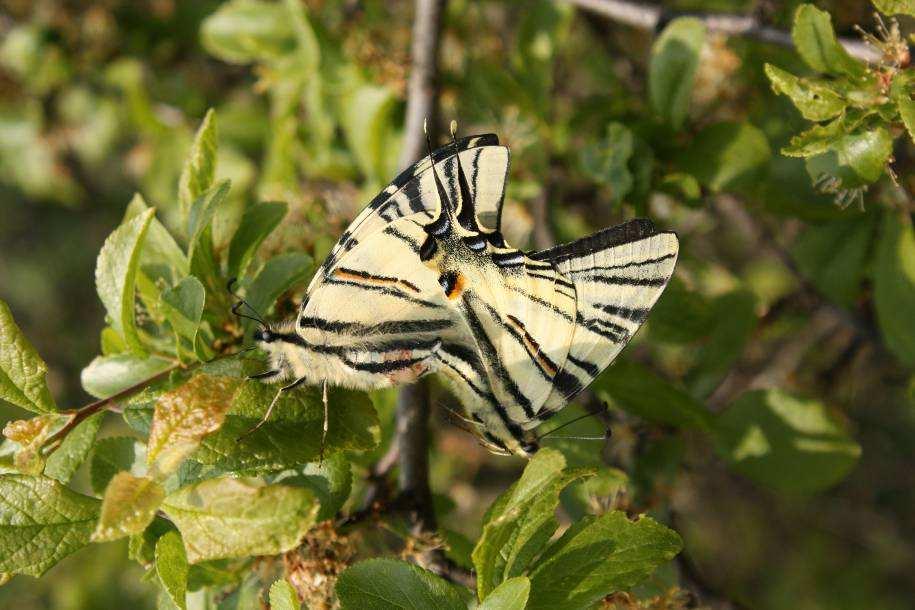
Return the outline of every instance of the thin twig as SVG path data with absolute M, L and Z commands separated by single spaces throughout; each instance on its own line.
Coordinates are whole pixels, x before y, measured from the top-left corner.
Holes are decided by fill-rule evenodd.
M 731 36 L 740 36 L 783 46 L 794 47 L 790 33 L 762 24 L 757 16 L 716 13 L 694 12 L 689 13 L 669 11 L 663 7 L 626 0 L 560 0 L 569 4 L 626 25 L 645 30 L 654 30 L 674 17 L 686 15 L 700 19 L 710 32 L 717 32 Z M 862 41 L 854 38 L 841 37 L 837 40 L 848 52 L 851 56 L 861 60 L 875 62 L 881 57 L 878 50 Z
M 58 448 L 61 441 L 77 426 L 89 417 L 114 405 L 119 401 L 145 388 L 149 385 L 165 377 L 175 370 L 181 367 L 180 363 L 176 363 L 166 369 L 150 377 L 128 387 L 109 397 L 94 402 L 80 408 L 61 412 L 60 415 L 68 415 L 69 419 L 63 427 L 47 439 L 44 445 L 47 455 L 51 454 Z

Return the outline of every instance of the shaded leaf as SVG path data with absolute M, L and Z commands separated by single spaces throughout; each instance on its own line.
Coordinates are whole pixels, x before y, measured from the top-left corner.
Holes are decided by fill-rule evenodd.
M 296 592 L 286 579 L 279 579 L 272 584 L 269 591 L 269 596 L 270 610 L 299 610 L 301 606 Z
M 617 361 L 600 375 L 591 387 L 600 396 L 606 396 L 622 408 L 651 422 L 688 428 L 709 429 L 713 417 L 711 412 L 702 404 L 680 389 L 664 381 L 643 365 L 625 359 Z
M 167 228 L 154 216 L 150 223 L 146 238 L 140 256 L 140 267 L 157 266 L 164 264 L 172 269 L 176 278 L 186 275 L 189 269 L 187 258 Z M 135 193 L 127 207 L 124 218 L 122 222 L 126 222 L 144 213 L 150 209 L 140 193 Z
M 136 278 L 141 249 L 154 213 L 154 209 L 149 209 L 115 229 L 106 240 L 98 256 L 95 273 L 96 289 L 110 320 L 112 328 L 122 336 L 133 352 L 143 355 L 145 351 L 136 328 L 135 317 L 135 292 Z
M 146 474 L 142 471 L 138 472 L 136 466 L 142 464 L 143 450 L 143 445 L 131 437 L 109 437 L 99 440 L 95 445 L 90 463 L 90 482 L 94 493 L 102 494 L 108 486 L 112 478 L 121 471 L 130 471 L 139 475 Z
M 883 215 L 873 270 L 874 288 L 874 301 L 878 322 L 886 345 L 900 361 L 909 367 L 915 367 L 915 327 L 912 314 L 915 310 L 915 233 L 910 215 L 902 211 L 896 212 L 887 211 Z
M 610 188 L 612 200 L 619 203 L 632 189 L 634 185 L 634 176 L 627 166 L 634 151 L 634 137 L 631 131 L 622 124 L 614 122 L 608 125 L 605 137 L 598 141 L 590 143 L 580 150 L 579 158 L 581 167 L 589 177 L 599 183 L 606 185 Z
M 853 76 L 862 76 L 866 70 L 865 65 L 851 57 L 845 49 L 837 41 L 829 13 L 819 9 L 811 4 L 802 4 L 795 12 L 791 34 L 798 53 L 811 68 L 822 73 Z
M 279 255 L 269 260 L 259 272 L 246 292 L 249 297 L 248 301 L 256 312 L 267 312 L 283 292 L 295 286 L 305 283 L 311 275 L 313 267 L 313 259 L 305 253 L 288 253 Z
M 826 120 L 840 115 L 845 108 L 847 102 L 839 94 L 823 82 L 800 78 L 770 64 L 764 64 L 765 75 L 769 78 L 773 91 L 777 94 L 786 94 L 804 118 L 814 121 Z
M 89 394 L 97 398 L 107 398 L 173 367 L 175 363 L 155 356 L 144 358 L 129 354 L 119 354 L 112 356 L 98 356 L 87 367 L 82 370 L 80 379 L 83 387 Z
M 321 507 L 317 517 L 318 522 L 333 518 L 349 497 L 352 486 L 352 474 L 350 461 L 342 451 L 330 455 L 321 462 L 312 462 L 299 469 L 283 473 L 273 482 L 305 487 L 313 492 Z
M 196 340 L 203 312 L 205 299 L 205 289 L 202 283 L 194 276 L 184 277 L 176 286 L 162 292 L 161 297 L 161 309 L 178 337 L 186 339 L 192 347 Z
M 282 485 L 269 485 L 253 480 L 225 477 L 204 481 L 178 490 L 167 496 L 162 509 L 181 531 L 188 559 L 192 563 L 212 559 L 279 554 L 294 548 L 314 523 L 319 506 L 310 490 Z
M 169 531 L 157 539 L 155 547 L 155 561 L 156 573 L 160 583 L 171 601 L 181 610 L 186 610 L 187 606 L 186 599 L 188 580 L 188 562 L 180 534 L 174 531 Z
M 652 107 L 657 115 L 677 129 L 681 128 L 688 114 L 689 104 L 701 52 L 706 36 L 706 27 L 698 18 L 682 17 L 671 21 L 652 45 L 649 73 L 649 96 Z
M 824 406 L 818 401 L 797 399 L 781 391 L 773 389 L 747 392 L 736 399 L 717 419 L 713 431 L 719 453 L 731 463 L 734 469 L 761 484 L 781 491 L 807 493 L 827 488 L 842 479 L 855 464 L 860 454 L 860 448 L 830 416 Z
M 397 150 L 392 150 L 394 115 L 399 100 L 389 88 L 366 83 L 360 83 L 344 97 L 340 121 L 350 149 L 355 157 L 361 171 L 374 184 L 382 184 L 396 169 Z
M 478 607 L 479 610 L 524 610 L 528 601 L 531 585 L 530 580 L 524 576 L 519 576 L 507 580 L 502 583 L 489 594 Z
M 696 137 L 681 159 L 682 166 L 697 178 L 699 182 L 714 192 L 737 189 L 754 183 L 768 163 L 771 153 L 768 141 L 762 131 L 748 123 L 717 123 L 704 128 Z
M 781 153 L 787 156 L 800 157 L 808 157 L 826 152 L 834 148 L 840 139 L 851 130 L 843 117 L 839 117 L 824 125 L 815 124 L 806 130 L 792 137 L 789 145 L 782 148 Z
M 806 160 L 807 171 L 816 180 L 821 180 L 824 175 L 833 177 L 838 181 L 837 186 L 844 189 L 853 188 L 875 182 L 881 177 L 892 153 L 893 140 L 888 131 L 880 126 L 872 130 L 848 134 L 838 139 L 827 153 L 811 157 Z
M 211 108 L 207 112 L 196 134 L 190 150 L 184 162 L 179 181 L 179 200 L 182 210 L 188 211 L 191 204 L 212 187 L 216 170 L 217 137 L 215 111 Z
M 345 570 L 338 578 L 335 589 L 343 610 L 381 610 L 411 608 L 434 608 L 440 610 L 465 610 L 467 606 L 461 589 L 445 580 L 411 563 L 392 559 L 371 559 L 356 563 Z
M 229 249 L 228 263 L 229 277 L 237 277 L 244 274 L 250 261 L 263 241 L 279 224 L 287 212 L 288 206 L 284 203 L 259 203 L 248 208 L 245 212 L 238 229 L 232 238 Z
M 188 255 L 191 260 L 191 267 L 194 272 L 194 262 L 195 252 L 202 248 L 211 248 L 208 229 L 210 228 L 213 218 L 220 206 L 226 199 L 229 192 L 230 184 L 229 180 L 223 180 L 197 197 L 190 205 L 188 216 Z M 203 253 L 204 257 L 211 256 Z
M 49 413 L 58 410 L 48 388 L 46 378 L 47 366 L 13 320 L 11 312 L 7 304 L 0 299 L 0 399 L 35 413 Z
M 21 475 L 0 475 L 0 572 L 39 576 L 63 558 L 88 544 L 99 514 L 100 504 L 98 500 L 75 493 L 53 479 Z
M 915 77 L 910 71 L 902 71 L 895 76 L 891 85 L 890 91 L 890 95 L 897 108 L 899 115 L 905 126 L 910 138 L 915 142 L 915 102 L 911 97 L 911 85 Z
M 160 396 L 156 403 L 154 416 L 147 447 L 147 463 L 158 476 L 167 475 L 177 469 L 181 462 L 196 450 L 204 436 L 219 429 L 224 421 L 226 413 L 232 404 L 232 398 L 239 381 L 233 378 L 198 374 L 174 390 Z
M 140 533 L 145 530 L 154 517 L 165 496 L 165 492 L 162 486 L 151 478 L 134 476 L 128 472 L 119 472 L 110 480 L 103 497 L 100 518 L 92 537 L 93 542 L 105 542 Z
M 843 219 L 810 226 L 801 233 L 792 249 L 792 253 L 801 272 L 812 283 L 826 296 L 837 303 L 847 307 L 852 305 L 859 291 L 860 284 L 863 279 L 868 255 L 874 232 L 874 215 L 857 215 L 850 219 Z
M 589 469 L 565 469 L 565 459 L 557 450 L 543 447 L 528 463 L 520 479 L 498 498 L 490 507 L 484 519 L 483 532 L 471 556 L 477 573 L 477 591 L 480 598 L 484 599 L 502 582 L 524 572 L 555 531 L 558 525 L 555 515 L 560 493 L 571 482 L 589 474 Z
M 319 454 L 324 414 L 320 388 L 302 387 L 282 394 L 269 420 L 258 429 L 248 434 L 262 419 L 269 405 L 276 395 L 278 388 L 250 380 L 239 388 L 224 424 L 219 431 L 206 437 L 194 457 L 199 462 L 229 470 L 252 472 L 281 470 L 315 461 Z M 334 388 L 329 391 L 329 420 L 325 455 L 338 451 L 362 451 L 372 448 L 377 442 L 378 420 L 371 403 L 365 394 Z
M 606 595 L 631 588 L 648 577 L 659 566 L 671 560 L 682 548 L 681 539 L 676 533 L 648 517 L 643 517 L 632 523 L 623 512 L 613 511 L 597 517 L 587 516 L 572 524 L 560 538 L 550 545 L 541 557 L 531 575 L 531 593 L 527 609 L 576 608 L 590 608 Z
M 62 483 L 67 483 L 89 454 L 91 450 L 104 415 L 103 413 L 97 413 L 77 425 L 64 439 L 56 450 L 47 458 L 44 472 L 46 476 L 56 479 Z

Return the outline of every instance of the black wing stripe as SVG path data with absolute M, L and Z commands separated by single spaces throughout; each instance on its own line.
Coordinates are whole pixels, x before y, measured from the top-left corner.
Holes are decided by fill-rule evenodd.
M 451 327 L 453 323 L 450 319 L 431 319 L 409 320 L 402 321 L 398 320 L 385 321 L 374 324 L 367 324 L 358 322 L 340 321 L 332 321 L 313 316 L 300 318 L 299 327 L 303 329 L 315 329 L 327 332 L 338 333 L 345 333 L 358 335 L 379 334 L 403 334 L 436 332 Z
M 355 287 L 360 289 L 372 291 L 387 295 L 424 307 L 435 309 L 439 309 L 440 305 L 436 303 L 413 297 L 393 288 L 352 281 L 342 280 L 331 277 L 324 281 L 328 285 L 342 285 Z

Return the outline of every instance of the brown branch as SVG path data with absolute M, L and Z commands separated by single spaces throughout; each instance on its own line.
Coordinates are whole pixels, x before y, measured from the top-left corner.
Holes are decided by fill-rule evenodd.
M 700 19 L 710 32 L 717 32 L 731 36 L 740 36 L 782 46 L 794 47 L 790 33 L 762 24 L 757 16 L 716 13 L 683 13 L 669 12 L 661 6 L 649 5 L 629 0 L 560 0 L 574 6 L 617 22 L 640 29 L 654 31 L 660 25 L 679 15 L 686 15 Z M 851 56 L 864 61 L 876 61 L 880 59 L 880 52 L 873 47 L 858 39 L 841 37 L 837 40 L 848 52 Z
M 94 402 L 80 408 L 60 412 L 60 414 L 69 416 L 67 423 L 59 430 L 48 438 L 44 444 L 46 455 L 53 453 L 59 446 L 62 440 L 77 426 L 91 416 L 114 405 L 119 401 L 163 378 L 182 366 L 177 363 L 159 373 L 130 386 L 109 397 Z

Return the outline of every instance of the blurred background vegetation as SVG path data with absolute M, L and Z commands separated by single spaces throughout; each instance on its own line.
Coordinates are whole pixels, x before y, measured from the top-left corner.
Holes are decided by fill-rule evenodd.
M 462 133 L 496 132 L 513 153 L 505 222 L 511 243 L 532 246 L 568 240 L 639 214 L 680 235 L 682 263 L 647 327 L 592 394 L 610 403 L 613 435 L 605 447 L 586 441 L 563 443 L 569 461 L 600 458 L 618 469 L 628 491 L 609 496 L 616 507 L 661 513 L 684 538 L 685 551 L 676 567 L 695 587 L 742 607 L 814 609 L 910 608 L 915 594 L 915 358 L 888 330 L 894 322 L 915 329 L 915 309 L 899 310 L 895 322 L 877 319 L 874 280 L 887 265 L 888 218 L 910 217 L 915 156 L 907 137 L 896 141 L 895 180 L 885 177 L 844 208 L 814 188 L 803 161 L 777 152 L 807 124 L 785 97 L 773 94 L 762 67 L 767 61 L 798 74 L 810 73 L 793 49 L 712 34 L 704 38 L 687 116 L 661 121 L 647 91 L 652 33 L 632 29 L 561 3 L 451 0 L 445 20 L 441 52 L 439 124 L 456 117 Z M 232 178 L 232 203 L 218 220 L 230 236 L 246 206 L 255 201 L 284 200 L 291 208 L 283 227 L 262 246 L 261 256 L 304 250 L 320 259 L 355 213 L 396 173 L 403 118 L 413 3 L 372 0 L 305 0 L 314 36 L 304 43 L 283 2 L 139 0 L 1 0 L 0 21 L 0 295 L 49 365 L 51 391 L 78 406 L 89 399 L 80 386 L 80 371 L 96 354 L 105 316 L 91 281 L 96 254 L 138 190 L 166 222 L 179 211 L 173 195 L 194 131 L 210 106 L 219 120 L 218 177 Z M 0 605 L 17 609 L 155 607 L 155 597 L 116 543 L 81 551 L 39 581 L 20 576 L 0 589 Z M 489 455 L 437 409 L 432 483 L 459 541 L 476 537 L 482 511 L 519 473 L 521 462 Z M 817 464 L 752 462 L 753 442 L 670 421 L 669 412 L 689 413 L 695 408 L 728 413 L 738 427 L 741 414 L 790 411 L 838 423 L 844 448 Z M 787 32 L 797 1 L 683 0 L 665 3 L 667 9 L 751 14 Z M 819 1 L 844 37 L 874 25 L 872 5 L 858 0 Z M 760 415 L 758 427 L 767 432 L 785 423 Z M 572 515 L 582 501 L 566 497 L 565 510 Z M 2 421 L 22 416 L 0 407 Z M 580 430 L 601 429 L 586 420 Z

